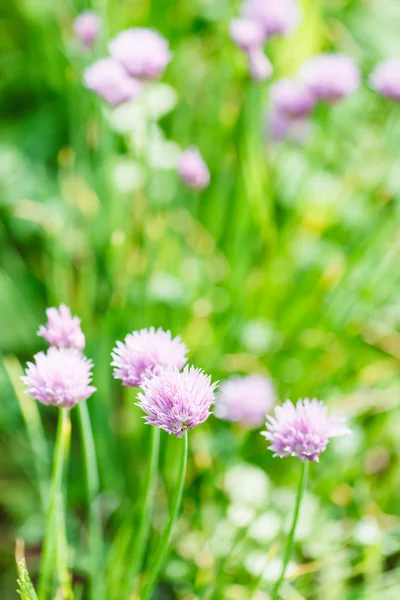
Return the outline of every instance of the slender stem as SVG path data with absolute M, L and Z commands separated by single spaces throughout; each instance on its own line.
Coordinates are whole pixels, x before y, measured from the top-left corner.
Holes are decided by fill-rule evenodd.
M 148 464 L 145 482 L 142 506 L 142 511 L 138 530 L 132 554 L 132 573 L 131 575 L 135 592 L 137 583 L 136 579 L 141 568 L 148 538 L 150 529 L 150 519 L 153 508 L 157 473 L 159 458 L 160 434 L 161 430 L 157 427 L 151 427 L 151 439 L 150 458 Z
M 271 600 L 277 600 L 280 587 L 285 577 L 286 570 L 291 556 L 294 540 L 296 527 L 300 511 L 302 497 L 306 487 L 308 474 L 309 461 L 305 460 L 303 463 L 297 493 L 295 506 L 292 523 L 287 542 L 281 574 L 274 587 L 272 593 Z
M 90 591 L 89 596 L 91 600 L 102 600 L 105 594 L 103 555 L 103 541 L 101 515 L 98 499 L 99 495 L 99 480 L 95 446 L 88 408 L 86 402 L 80 402 L 78 406 L 78 411 L 85 464 L 87 500 L 89 519 L 88 531 Z
M 45 535 L 43 543 L 38 590 L 39 600 L 45 600 L 52 591 L 52 586 L 55 564 L 54 555 L 57 550 L 57 499 L 62 490 L 62 482 L 64 461 L 68 446 L 70 435 L 70 415 L 68 410 L 64 409 L 59 409 L 58 424 L 57 431 L 52 476 L 50 490 L 50 497 L 47 511 Z
M 153 565 L 149 574 L 147 582 L 140 596 L 141 600 L 150 600 L 161 568 L 166 556 L 171 535 L 175 522 L 179 513 L 181 503 L 186 472 L 188 449 L 188 436 L 187 431 L 183 435 L 179 469 L 176 486 L 172 502 L 170 516 L 167 526 L 164 532 L 159 545 Z

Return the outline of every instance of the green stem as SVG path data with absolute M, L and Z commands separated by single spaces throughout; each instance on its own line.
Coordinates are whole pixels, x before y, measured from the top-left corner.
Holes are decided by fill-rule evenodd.
M 277 600 L 280 587 L 285 577 L 286 570 L 289 562 L 292 551 L 294 540 L 296 527 L 300 511 L 302 497 L 306 487 L 308 474 L 309 461 L 305 460 L 303 464 L 297 492 L 295 508 L 292 523 L 287 542 L 281 574 L 274 587 L 272 593 L 271 600 Z
M 185 431 L 182 442 L 181 456 L 176 486 L 172 502 L 170 516 L 167 526 L 164 532 L 159 545 L 153 565 L 149 574 L 147 582 L 140 597 L 143 600 L 150 600 L 161 568 L 166 556 L 172 531 L 180 509 L 186 472 L 188 449 L 188 436 L 187 431 Z
M 90 593 L 90 600 L 103 600 L 105 587 L 104 581 L 103 548 L 103 541 L 101 517 L 101 513 L 98 500 L 99 494 L 99 480 L 95 446 L 88 408 L 86 402 L 80 402 L 78 406 L 78 411 L 84 456 L 86 476 L 86 488 L 89 520 L 88 529 L 89 563 Z
M 136 579 L 141 568 L 148 538 L 150 529 L 150 519 L 154 502 L 156 480 L 159 458 L 160 434 L 161 430 L 157 427 L 151 427 L 151 441 L 150 458 L 147 469 L 144 489 L 141 518 L 132 554 L 132 569 L 131 580 L 133 583 L 134 591 L 136 591 L 137 582 Z
M 55 566 L 54 555 L 57 551 L 57 501 L 62 489 L 63 468 L 70 436 L 70 418 L 69 411 L 65 409 L 59 409 L 58 425 L 57 429 L 52 476 L 50 490 L 50 497 L 47 511 L 46 522 L 46 527 L 41 560 L 38 590 L 39 600 L 45 600 L 48 596 L 52 594 L 52 586 Z

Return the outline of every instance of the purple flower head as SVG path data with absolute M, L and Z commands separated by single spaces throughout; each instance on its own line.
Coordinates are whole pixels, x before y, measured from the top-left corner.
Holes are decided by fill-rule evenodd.
M 370 77 L 370 86 L 377 91 L 381 95 L 392 100 L 400 101 L 400 58 L 393 58 L 383 62 L 376 67 Z
M 70 348 L 60 348 L 50 347 L 46 353 L 42 352 L 36 354 L 34 363 L 28 362 L 25 374 L 21 378 L 27 387 L 27 393 L 43 404 L 56 406 L 62 408 L 71 408 L 79 402 L 88 399 L 97 389 L 90 385 L 92 377 L 91 369 L 93 365 L 92 361 L 83 356 L 78 350 Z
M 286 116 L 295 118 L 307 116 L 313 108 L 315 103 L 315 98 L 308 88 L 301 82 L 295 80 L 285 79 L 281 79 L 272 86 L 270 92 L 270 99 L 271 109 Z
M 120 33 L 109 43 L 109 51 L 112 57 L 120 62 L 131 75 L 139 79 L 150 80 L 156 79 L 160 77 L 171 60 L 171 55 L 168 42 L 157 32 L 150 29 L 142 28 L 131 28 Z
M 145 419 L 147 423 L 161 428 L 171 434 L 181 437 L 186 430 L 192 429 L 206 420 L 211 413 L 210 409 L 215 399 L 214 391 L 217 385 L 216 383 L 211 384 L 211 378 L 200 369 L 186 366 L 181 373 L 176 367 L 163 371 L 158 375 L 144 380 L 143 387 L 143 392 L 138 394 L 138 405 L 146 414 Z
M 101 18 L 95 11 L 84 11 L 76 18 L 73 25 L 74 33 L 84 47 L 91 48 L 97 40 L 101 31 Z
M 250 74 L 253 80 L 258 81 L 263 81 L 267 79 L 272 75 L 273 71 L 273 66 L 268 58 L 260 48 L 255 49 L 248 53 L 249 66 Z
M 261 434 L 271 442 L 270 449 L 274 452 L 274 456 L 282 457 L 296 456 L 303 461 L 308 460 L 315 462 L 319 462 L 319 456 L 326 448 L 330 438 L 346 435 L 351 433 L 341 417 L 328 415 L 326 406 L 316 399 L 299 400 L 295 406 L 289 399 L 281 406 L 275 407 L 275 417 L 269 416 L 266 423 L 267 431 Z
M 242 14 L 246 17 L 252 19 L 258 23 L 263 27 L 266 36 L 279 35 L 283 35 L 291 32 L 298 26 L 301 20 L 301 15 L 297 0 L 245 0 L 242 6 Z
M 160 328 L 156 330 L 152 327 L 148 329 L 142 329 L 127 335 L 123 343 L 118 340 L 112 353 L 114 372 L 114 378 L 122 380 L 124 387 L 136 387 L 141 386 L 144 380 L 170 367 L 176 367 L 179 371 L 187 361 L 187 348 L 179 336 L 172 338 L 171 331 L 165 331 Z
M 110 104 L 116 106 L 128 101 L 137 98 L 142 90 L 142 84 L 138 80 L 132 79 L 118 62 L 111 58 L 105 58 L 97 61 L 87 68 L 84 73 L 84 83 L 85 87 L 91 90 L 104 99 Z
M 216 417 L 225 420 L 238 423 L 249 429 L 254 429 L 259 427 L 264 423 L 266 414 L 272 407 L 275 403 L 275 394 L 270 380 L 266 377 L 258 375 L 251 375 L 242 377 L 233 377 L 220 385 L 219 393 L 217 395 L 214 413 Z
M 234 43 L 245 52 L 248 52 L 261 46 L 266 39 L 265 31 L 261 25 L 253 19 L 243 18 L 236 18 L 231 21 L 229 31 L 230 29 L 230 35 Z
M 200 153 L 196 147 L 190 147 L 183 152 L 180 157 L 178 163 L 178 172 L 181 178 L 188 187 L 194 189 L 201 190 L 207 187 L 210 181 L 210 174 L 207 166 Z
M 352 58 L 344 55 L 331 53 L 332 54 L 322 54 L 311 59 L 303 66 L 300 72 L 300 78 L 313 94 L 317 100 L 322 100 L 329 103 L 333 103 L 353 93 L 360 86 L 360 74 L 357 66 Z
M 46 310 L 46 314 L 48 320 L 46 325 L 41 325 L 38 331 L 37 335 L 44 338 L 49 345 L 63 348 L 75 348 L 82 351 L 85 346 L 85 337 L 80 326 L 80 319 L 75 316 L 73 317 L 69 308 L 61 303 L 59 309 L 53 307 Z

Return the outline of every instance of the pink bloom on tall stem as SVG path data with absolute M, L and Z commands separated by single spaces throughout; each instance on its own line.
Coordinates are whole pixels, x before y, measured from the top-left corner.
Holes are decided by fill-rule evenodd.
M 166 370 L 157 375 L 145 380 L 142 385 L 143 391 L 138 394 L 138 405 L 146 414 L 145 419 L 147 424 L 151 424 L 179 437 L 187 430 L 192 429 L 206 420 L 212 412 L 210 410 L 215 398 L 214 393 L 217 383 L 211 383 L 211 378 L 200 369 L 186 366 L 182 373 L 175 367 Z
M 236 45 L 244 51 L 247 52 L 259 47 L 263 44 L 266 39 L 266 35 L 264 29 L 259 23 L 252 19 L 242 18 L 236 18 L 231 21 L 229 30 L 231 38 Z
M 181 178 L 188 187 L 194 189 L 201 190 L 207 187 L 210 181 L 210 174 L 207 166 L 200 153 L 196 147 L 190 147 L 183 152 L 180 157 L 178 163 L 178 172 Z
M 269 59 L 264 53 L 261 48 L 257 48 L 248 53 L 249 67 L 251 77 L 255 81 L 263 81 L 269 78 L 273 73 L 273 67 Z
M 309 460 L 315 462 L 319 462 L 319 455 L 324 452 L 330 439 L 352 433 L 345 424 L 343 418 L 339 416 L 329 416 L 326 405 L 316 399 L 311 399 L 298 400 L 295 406 L 289 399 L 281 406 L 275 407 L 275 415 L 267 417 L 266 431 L 261 434 L 271 443 L 269 449 L 274 452 L 274 456 L 283 457 L 297 456 L 302 461 Z
M 281 79 L 271 86 L 270 93 L 270 101 L 271 109 L 288 117 L 295 117 L 293 118 L 303 117 L 309 114 L 315 105 L 315 97 L 311 92 L 302 82 L 288 79 Z
M 314 96 L 316 100 L 321 100 L 330 103 L 334 103 L 356 91 L 360 84 L 361 79 L 359 69 L 352 58 L 342 54 L 330 53 L 319 55 L 309 60 L 302 68 L 300 72 L 300 79 L 309 89 Z
M 242 14 L 246 17 L 252 19 L 258 23 L 263 27 L 264 31 L 267 36 L 278 35 L 283 35 L 291 32 L 297 27 L 301 19 L 301 14 L 297 0 L 245 0 L 242 6 Z
M 391 58 L 378 65 L 370 76 L 369 81 L 371 87 L 377 91 L 380 95 L 393 100 L 400 101 L 400 58 Z
M 87 68 L 84 73 L 84 83 L 85 87 L 91 90 L 104 99 L 110 104 L 116 106 L 138 97 L 142 90 L 142 83 L 130 77 L 129 76 L 119 62 L 111 58 L 104 58 L 97 61 Z
M 56 406 L 60 408 L 70 409 L 79 402 L 88 399 L 97 389 L 91 385 L 92 374 L 91 370 L 93 365 L 92 361 L 83 356 L 80 351 L 73 348 L 60 348 L 50 347 L 46 353 L 40 352 L 34 356 L 35 363 L 28 362 L 25 374 L 21 378 L 27 387 L 27 393 L 43 404 Z
M 151 29 L 141 28 L 132 28 L 121 32 L 109 43 L 109 51 L 112 57 L 120 62 L 130 75 L 139 79 L 148 80 L 156 79 L 160 77 L 171 60 L 171 54 L 167 40 L 157 32 Z
M 273 387 L 269 378 L 261 375 L 250 375 L 242 377 L 236 376 L 221 383 L 217 396 L 214 413 L 217 418 L 241 424 L 243 426 L 250 429 L 255 429 L 259 427 L 264 423 L 266 414 L 272 407 L 275 403 L 275 393 Z
M 38 331 L 38 335 L 43 337 L 50 346 L 65 347 L 75 348 L 79 350 L 83 350 L 85 343 L 85 337 L 80 326 L 80 319 L 75 316 L 73 317 L 69 308 L 62 303 L 58 309 L 53 307 L 47 309 L 46 313 L 48 321 L 46 325 L 41 325 Z
M 73 27 L 75 34 L 84 47 L 91 48 L 95 44 L 100 34 L 102 25 L 100 16 L 95 11 L 84 11 L 74 21 Z
M 186 355 L 188 351 L 186 346 L 179 336 L 172 338 L 171 331 L 165 331 L 160 328 L 156 330 L 152 327 L 148 329 L 142 329 L 127 335 L 123 343 L 118 340 L 112 354 L 113 360 L 111 364 L 114 368 L 114 378 L 121 380 L 125 387 L 137 387 L 142 385 L 143 381 L 169 367 L 175 367 L 180 370 L 187 361 Z

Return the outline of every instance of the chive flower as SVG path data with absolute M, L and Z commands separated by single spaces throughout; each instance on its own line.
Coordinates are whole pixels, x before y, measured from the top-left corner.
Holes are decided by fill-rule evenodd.
M 217 418 L 240 424 L 246 428 L 251 429 L 255 429 L 259 427 L 264 423 L 267 412 L 272 408 L 275 403 L 275 393 L 269 377 L 254 374 L 241 377 L 235 376 L 221 383 L 216 399 L 214 414 Z
M 75 348 L 82 351 L 85 346 L 85 337 L 81 329 L 80 320 L 77 316 L 72 316 L 70 309 L 62 303 L 59 308 L 51 307 L 46 310 L 47 319 L 47 324 L 40 326 L 37 335 L 44 338 L 49 345 L 64 348 Z

